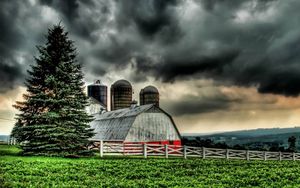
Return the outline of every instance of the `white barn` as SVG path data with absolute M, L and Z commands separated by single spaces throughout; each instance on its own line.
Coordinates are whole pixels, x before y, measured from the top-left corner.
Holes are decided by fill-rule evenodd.
M 100 102 L 94 98 L 93 97 L 89 97 L 88 101 L 89 105 L 87 106 L 85 110 L 86 110 L 87 114 L 92 115 L 98 113 L 102 111 L 106 111 L 106 109 L 105 105 Z
M 181 137 L 179 132 L 171 116 L 160 108 L 152 104 L 148 104 L 150 105 L 134 106 L 127 108 L 118 110 L 95 114 L 94 117 L 95 118 L 90 124 L 92 129 L 94 129 L 95 135 L 91 140 L 94 141 L 114 141 L 126 143 L 131 143 L 135 142 L 144 143 L 155 143 L 164 144 L 181 145 Z

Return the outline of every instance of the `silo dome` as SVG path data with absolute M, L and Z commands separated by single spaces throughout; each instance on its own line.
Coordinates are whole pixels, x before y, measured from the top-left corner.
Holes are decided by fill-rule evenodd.
M 123 80 L 119 80 L 115 82 L 112 86 L 115 87 L 130 87 L 131 88 L 132 87 L 130 83 L 130 82 L 127 81 L 127 80 L 121 79 Z
M 116 110 L 124 108 L 127 108 L 131 106 L 132 98 L 132 87 L 130 83 L 126 80 L 117 80 L 111 87 L 111 110 Z
M 140 94 L 140 105 L 153 104 L 155 104 L 158 108 L 159 106 L 159 93 L 157 88 L 153 86 L 150 85 L 148 86 L 143 89 L 141 89 Z
M 157 88 L 153 86 L 150 85 L 148 86 L 143 89 L 142 90 L 143 93 L 149 93 L 158 94 L 159 93 Z

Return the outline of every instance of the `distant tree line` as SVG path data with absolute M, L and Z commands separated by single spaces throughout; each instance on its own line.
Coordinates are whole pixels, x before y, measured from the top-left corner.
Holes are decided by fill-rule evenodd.
M 289 144 L 288 148 L 283 148 L 285 147 L 279 145 L 281 144 L 276 142 L 271 142 L 265 143 L 267 142 L 259 142 L 251 143 L 240 145 L 241 144 L 236 144 L 232 146 L 229 145 L 224 142 L 215 142 L 211 139 L 208 138 L 194 137 L 194 139 L 188 139 L 187 137 L 183 137 L 182 139 L 183 145 L 198 147 L 218 148 L 223 149 L 227 149 L 248 150 L 269 151 L 295 152 L 297 152 L 296 143 L 296 136 L 292 136 L 288 138 L 288 142 Z M 269 147 L 263 147 L 263 145 L 267 145 Z

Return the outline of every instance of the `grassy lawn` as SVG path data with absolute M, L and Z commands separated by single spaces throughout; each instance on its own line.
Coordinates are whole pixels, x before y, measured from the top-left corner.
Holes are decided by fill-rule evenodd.
M 149 159 L 137 158 L 107 157 L 103 159 L 96 157 L 88 158 L 72 159 L 49 157 L 26 157 L 18 156 L 18 149 L 12 146 L 0 145 L 0 187 L 299 187 L 300 183 L 300 162 L 286 161 L 253 161 L 231 160 L 188 159 L 186 160 L 180 158 L 176 159 L 151 158 Z

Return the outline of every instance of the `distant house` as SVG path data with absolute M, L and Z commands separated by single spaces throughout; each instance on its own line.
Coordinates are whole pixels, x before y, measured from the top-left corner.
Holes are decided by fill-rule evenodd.
M 153 104 L 138 106 L 134 105 L 129 108 L 120 109 L 118 110 L 95 114 L 95 120 L 90 123 L 92 129 L 94 129 L 95 135 L 91 140 L 94 141 L 101 141 L 99 140 L 117 142 L 130 143 L 134 142 L 143 143 L 170 144 L 177 145 L 181 145 L 181 137 L 179 132 L 171 116 L 160 108 Z

